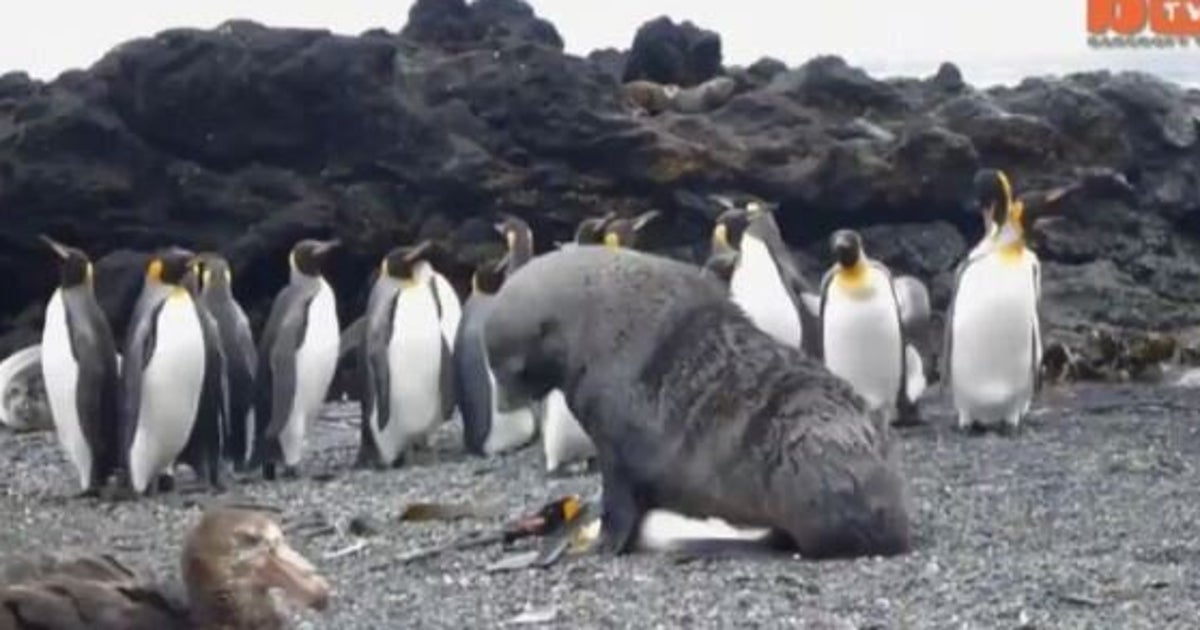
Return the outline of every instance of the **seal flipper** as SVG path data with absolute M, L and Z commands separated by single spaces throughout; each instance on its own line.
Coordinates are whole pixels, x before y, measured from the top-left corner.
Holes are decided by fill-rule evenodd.
M 607 554 L 620 555 L 634 551 L 641 522 L 646 512 L 638 502 L 634 486 L 610 463 L 601 462 L 602 496 L 601 539 L 597 550 Z M 611 462 L 613 458 L 604 458 Z

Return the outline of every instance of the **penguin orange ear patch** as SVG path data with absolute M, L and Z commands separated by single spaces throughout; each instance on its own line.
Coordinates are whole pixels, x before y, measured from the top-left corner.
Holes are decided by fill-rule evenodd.
M 163 267 L 162 259 L 156 258 L 152 259 L 147 268 L 147 274 L 150 279 L 156 282 L 161 282 Z

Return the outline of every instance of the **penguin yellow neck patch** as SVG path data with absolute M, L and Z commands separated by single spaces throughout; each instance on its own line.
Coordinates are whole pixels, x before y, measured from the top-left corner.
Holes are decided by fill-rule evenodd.
M 604 239 L 604 245 L 608 248 L 614 250 L 619 249 L 620 245 L 619 238 L 617 234 L 610 232 L 605 234 Z
M 189 294 L 186 288 L 180 285 L 173 285 L 168 296 L 168 300 L 176 301 L 188 298 Z
M 163 268 L 163 264 L 161 260 L 155 257 L 149 264 L 147 270 L 147 279 L 154 283 L 159 283 L 161 280 Z
M 713 241 L 721 247 L 724 248 L 729 248 L 727 228 L 724 224 L 719 224 L 714 228 L 713 237 Z
M 849 267 L 838 264 L 838 269 L 835 274 L 835 281 L 839 287 L 848 290 L 857 292 L 869 288 L 869 267 L 861 258 Z

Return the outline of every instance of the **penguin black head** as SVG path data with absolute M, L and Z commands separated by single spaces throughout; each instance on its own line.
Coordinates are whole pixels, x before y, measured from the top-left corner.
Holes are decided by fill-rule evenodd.
M 339 239 L 323 241 L 312 239 L 304 239 L 294 245 L 289 256 L 290 267 L 298 273 L 308 276 L 320 276 L 324 263 L 330 251 L 340 245 Z
M 424 261 L 424 256 L 432 246 L 432 241 L 426 240 L 415 245 L 397 247 L 388 252 L 384 257 L 381 263 L 381 274 L 399 280 L 404 283 L 410 283 L 415 281 L 417 266 Z
M 60 272 L 60 287 L 67 288 L 82 285 L 91 285 L 94 277 L 93 265 L 85 253 L 78 249 L 64 245 L 55 241 L 46 235 L 41 235 L 40 240 L 47 245 L 57 254 L 61 261 Z
M 839 265 L 847 269 L 855 267 L 861 261 L 862 251 L 862 243 L 860 235 L 853 230 L 843 229 L 835 232 L 830 239 L 830 247 Z
M 486 295 L 494 295 L 500 290 L 505 278 L 505 270 L 508 260 L 508 255 L 496 259 L 485 261 L 477 266 L 472 278 L 472 286 L 475 292 Z
M 580 222 L 575 233 L 574 239 L 577 244 L 584 245 L 598 245 L 603 243 L 606 225 L 616 217 L 616 213 L 610 212 L 600 217 L 594 217 L 586 219 Z
M 604 231 L 603 243 L 610 248 L 617 248 L 621 247 L 632 248 L 637 245 L 639 233 L 652 221 L 661 214 L 656 210 L 651 210 L 636 217 L 628 218 L 619 218 L 609 221 Z
M 200 279 L 200 287 L 204 290 L 211 290 L 230 289 L 232 281 L 232 275 L 230 266 L 227 260 L 215 253 L 206 252 L 198 255 L 193 261 L 193 270 Z
M 158 251 L 148 265 L 147 277 L 157 282 L 174 286 L 186 286 L 189 282 L 195 280 L 193 263 L 196 257 L 193 252 L 175 246 Z
M 722 213 L 716 220 L 712 238 L 712 247 L 714 252 L 729 251 L 740 251 L 741 240 L 750 222 L 751 215 L 746 209 L 732 208 Z
M 509 251 L 518 251 L 527 250 L 532 252 L 533 246 L 533 234 L 528 224 L 524 220 L 512 215 L 502 214 L 503 220 L 493 225 L 495 230 L 504 238 Z
M 976 174 L 973 183 L 973 196 L 970 204 L 968 204 L 969 210 L 982 215 L 986 230 L 990 235 L 992 228 L 1002 226 L 1007 222 L 1014 200 L 1011 182 L 1003 171 L 996 169 L 981 169 Z

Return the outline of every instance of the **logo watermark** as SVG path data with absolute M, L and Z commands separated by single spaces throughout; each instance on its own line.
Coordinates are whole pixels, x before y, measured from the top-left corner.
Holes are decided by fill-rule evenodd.
M 1158 50 L 1186 48 L 1194 46 L 1200 48 L 1200 0 L 1088 0 L 1088 45 L 1095 48 L 1150 49 Z

